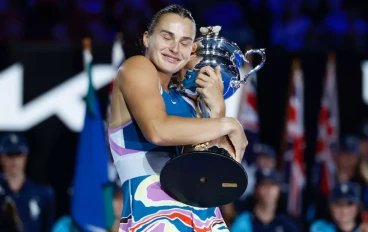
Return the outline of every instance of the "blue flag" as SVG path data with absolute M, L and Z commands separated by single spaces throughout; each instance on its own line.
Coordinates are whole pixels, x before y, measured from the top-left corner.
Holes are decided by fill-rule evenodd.
M 93 62 L 89 62 L 87 70 L 89 78 L 89 85 L 86 100 L 86 112 L 84 122 L 84 127 L 79 137 L 73 187 L 73 194 L 71 203 L 71 215 L 75 222 L 81 229 L 82 231 L 89 232 L 97 231 L 110 228 L 112 220 L 107 220 L 113 216 L 112 202 L 112 192 L 108 190 L 109 185 L 108 170 L 108 150 L 105 140 L 105 135 L 102 116 L 101 116 L 99 102 L 95 91 L 92 84 L 91 71 Z M 107 194 L 109 191 L 111 194 Z

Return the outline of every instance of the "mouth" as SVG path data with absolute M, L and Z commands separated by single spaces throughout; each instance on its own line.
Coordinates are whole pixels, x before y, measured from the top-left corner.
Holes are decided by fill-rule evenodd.
M 176 57 L 164 54 L 162 54 L 164 57 L 169 63 L 176 64 L 182 60 Z

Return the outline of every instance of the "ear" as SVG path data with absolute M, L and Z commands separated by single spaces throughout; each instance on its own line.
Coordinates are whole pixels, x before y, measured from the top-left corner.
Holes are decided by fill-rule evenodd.
M 191 50 L 192 53 L 196 52 L 197 48 L 197 44 L 194 42 L 192 46 L 192 52 Z
M 146 49 L 147 48 L 149 47 L 149 35 L 147 31 L 145 31 L 143 35 L 143 43 Z

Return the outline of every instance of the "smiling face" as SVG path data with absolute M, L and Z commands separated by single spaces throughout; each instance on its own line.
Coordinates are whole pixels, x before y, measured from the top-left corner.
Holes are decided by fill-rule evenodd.
M 189 19 L 172 13 L 168 13 L 161 16 L 152 33 L 145 32 L 143 38 L 146 49 L 146 55 L 156 67 L 158 71 L 167 74 L 174 74 L 184 67 L 189 60 L 195 35 L 195 24 Z

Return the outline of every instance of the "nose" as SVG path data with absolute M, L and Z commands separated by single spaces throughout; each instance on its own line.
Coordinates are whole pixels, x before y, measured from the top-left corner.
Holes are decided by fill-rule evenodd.
M 179 49 L 179 42 L 175 41 L 171 44 L 170 49 L 170 51 L 173 53 L 178 53 Z

